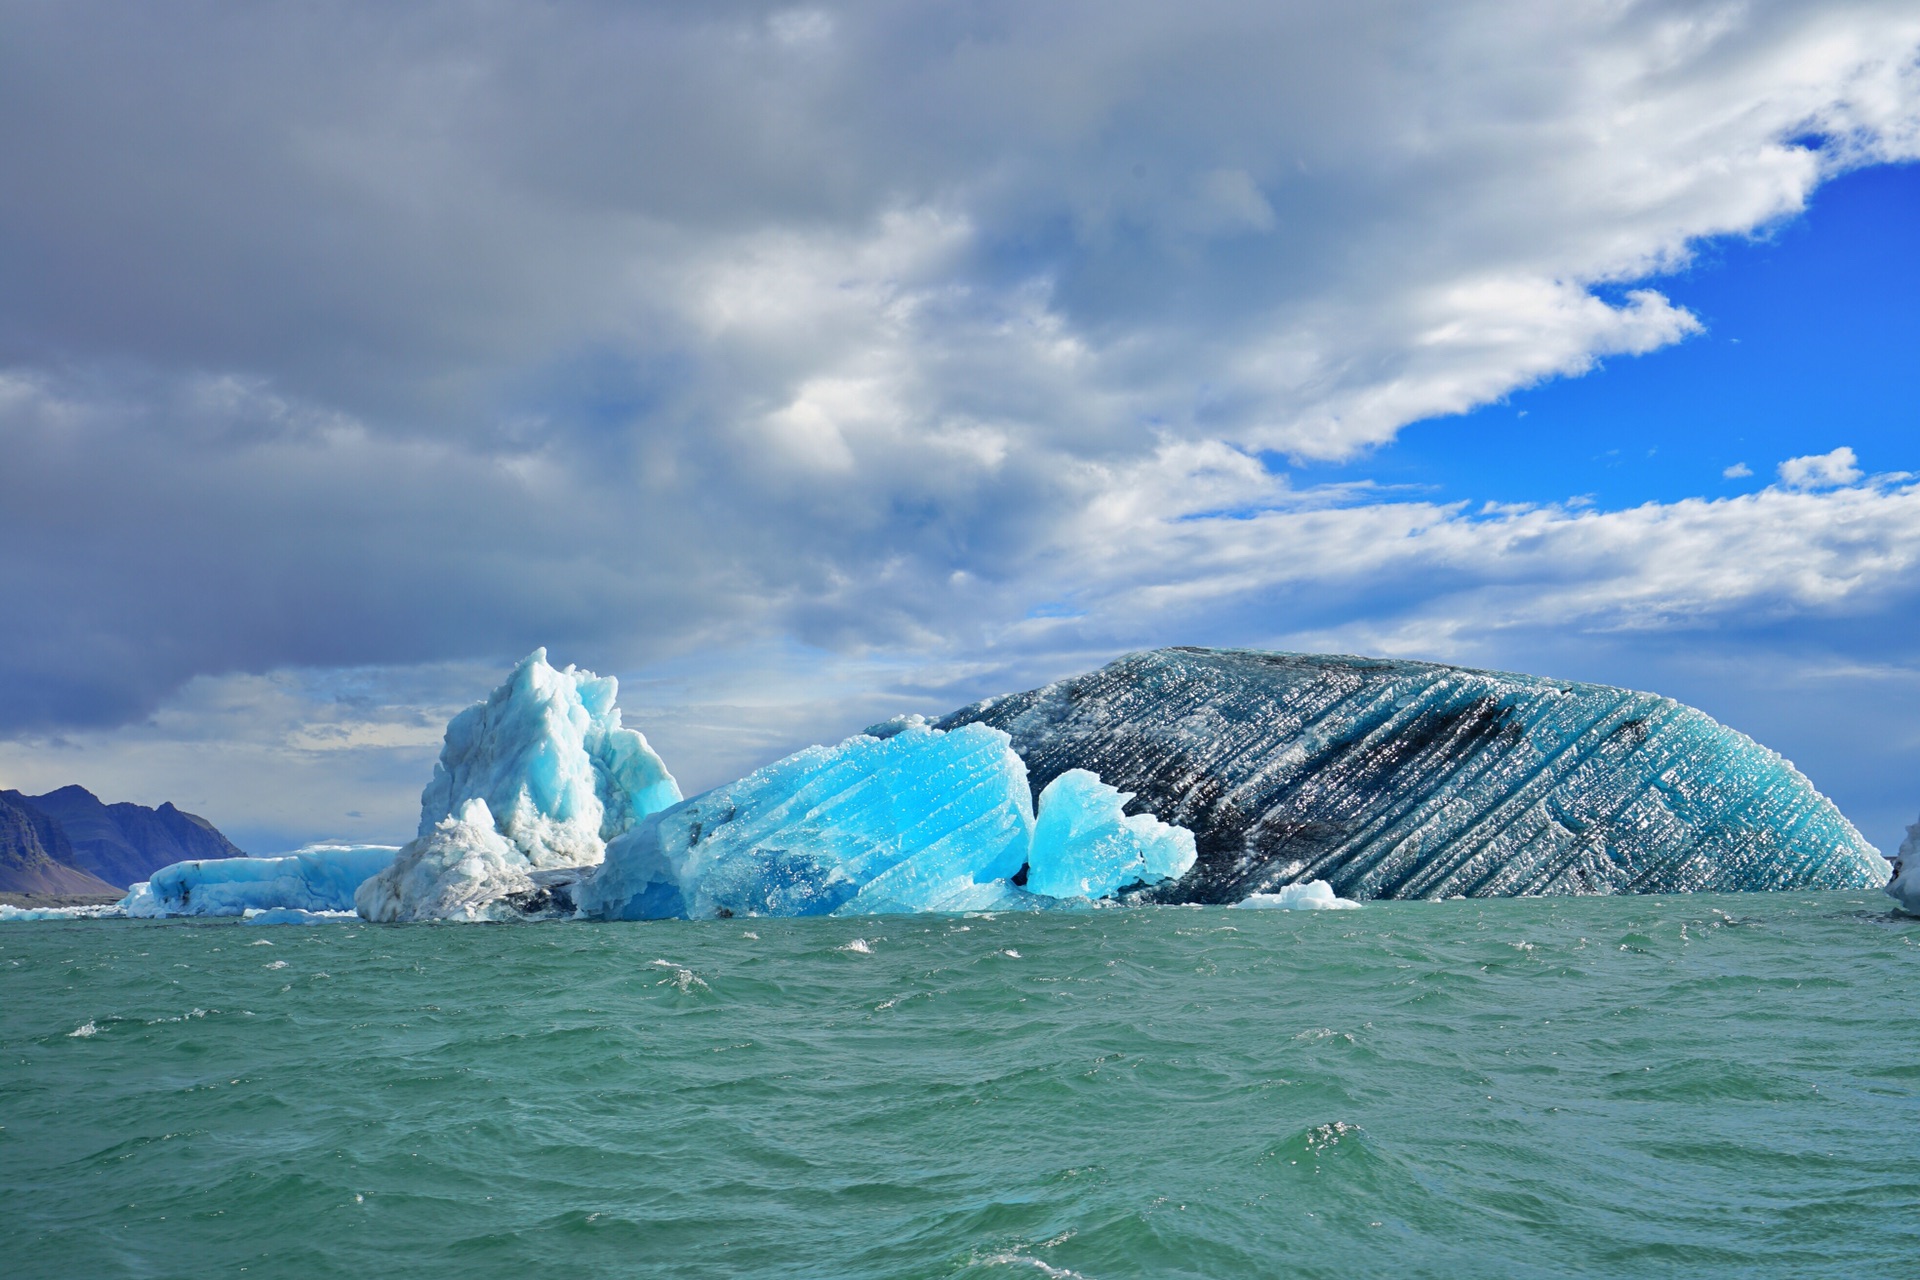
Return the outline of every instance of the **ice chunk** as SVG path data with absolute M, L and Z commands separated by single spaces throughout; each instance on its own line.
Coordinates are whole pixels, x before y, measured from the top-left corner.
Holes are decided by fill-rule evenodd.
M 293 908 L 274 908 L 263 910 L 250 909 L 244 913 L 244 923 L 248 925 L 301 925 L 357 922 L 362 918 L 355 912 L 321 911 L 310 911 Z
M 866 736 L 882 739 L 892 737 L 908 728 L 926 728 L 932 726 L 929 718 L 921 714 L 914 713 L 895 716 L 887 720 L 867 727 L 863 732 Z
M 607 841 L 629 830 L 641 819 L 681 800 L 678 785 L 639 731 L 623 727 L 617 701 L 618 680 L 571 667 L 556 671 L 540 648 L 523 660 L 489 698 L 459 713 L 450 723 L 432 781 L 423 792 L 418 837 L 428 838 L 442 821 L 463 813 L 468 800 L 484 800 L 498 831 L 534 869 L 599 863 Z
M 1653 694 L 1504 673 L 1356 657 L 1177 648 L 1130 655 L 1097 671 L 969 707 L 938 722 L 940 729 L 978 723 L 1005 729 L 1039 785 L 1075 768 L 1091 769 L 1164 820 L 1195 832 L 1199 861 L 1159 900 L 1225 903 L 1301 880 L 1324 879 L 1353 899 L 1873 887 L 1883 883 L 1885 864 L 1829 801 L 1783 758 L 1696 710 Z
M 1316 880 L 1305 883 L 1287 885 L 1271 893 L 1255 893 L 1231 906 L 1237 909 L 1320 910 L 1325 909 L 1352 909 L 1361 906 L 1358 902 L 1337 897 L 1329 883 L 1323 880 Z
M 23 922 L 92 919 L 121 916 L 125 913 L 115 904 L 104 904 L 40 908 L 23 908 L 0 903 L 0 922 Z
M 1884 891 L 1897 900 L 1902 910 L 1910 914 L 1920 915 L 1920 821 L 1908 827 L 1905 837 L 1892 860 L 1892 873 Z
M 499 833 L 484 799 L 467 799 L 459 816 L 442 819 L 430 832 L 405 845 L 391 864 L 359 886 L 352 903 L 361 917 L 377 923 L 439 919 L 469 921 L 504 919 L 517 915 L 510 898 L 530 896 L 534 888 L 527 857 Z
M 128 916 L 240 916 L 248 909 L 293 908 L 308 911 L 344 911 L 353 909 L 355 892 L 362 883 L 392 863 L 399 850 L 393 846 L 323 844 L 308 846 L 290 855 L 266 858 L 241 857 L 181 862 L 159 869 L 149 881 L 134 885 L 119 907 Z
M 1150 814 L 1126 815 L 1123 807 L 1132 796 L 1102 782 L 1096 774 L 1084 769 L 1071 769 L 1059 775 L 1041 792 L 1026 887 L 1029 892 L 1046 896 L 1100 898 L 1137 884 L 1152 884 L 1186 874 L 1197 858 L 1191 831 L 1163 823 Z

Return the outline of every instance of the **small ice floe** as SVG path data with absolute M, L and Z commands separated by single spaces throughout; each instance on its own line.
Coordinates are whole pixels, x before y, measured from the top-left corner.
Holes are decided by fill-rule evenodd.
M 1272 893 L 1256 893 L 1231 906 L 1237 909 L 1321 910 L 1332 909 L 1354 909 L 1360 906 L 1358 902 L 1337 897 L 1328 882 L 1320 879 L 1310 882 L 1285 886 Z
M 97 1034 L 99 1029 L 93 1020 L 89 1020 L 68 1034 L 68 1038 L 88 1038 Z
M 0 903 L 0 922 L 22 922 L 91 919 L 117 917 L 123 914 L 116 904 L 37 908 L 24 908 Z
M 709 985 L 690 969 L 664 958 L 651 961 L 653 967 L 672 970 L 671 976 L 662 979 L 658 985 L 674 985 L 682 994 L 689 994 L 695 986 L 703 990 L 710 990 Z
M 860 954 L 872 954 L 872 947 L 865 938 L 854 938 L 849 942 L 837 948 L 838 951 Z
M 356 922 L 361 918 L 354 911 L 312 910 L 285 907 L 266 909 L 247 909 L 244 914 L 244 923 L 250 925 L 303 925 Z M 272 945 L 263 939 L 253 945 Z

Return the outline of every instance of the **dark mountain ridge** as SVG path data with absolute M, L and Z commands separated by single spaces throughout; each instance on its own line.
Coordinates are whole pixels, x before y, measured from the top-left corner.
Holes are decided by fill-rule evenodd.
M 96 882 L 105 882 L 101 888 L 69 892 L 109 891 L 148 879 L 157 869 L 180 861 L 218 859 L 245 855 L 205 818 L 180 810 L 168 801 L 155 809 L 127 802 L 106 804 L 82 786 L 71 785 L 36 797 L 13 791 L 0 791 L 0 798 L 38 814 L 53 826 L 64 853 L 54 853 L 41 842 L 43 854 Z M 0 875 L 0 889 L 15 889 L 4 877 Z
M 116 887 L 68 864 L 74 852 L 57 823 L 12 792 L 0 792 L 0 891 L 36 894 L 89 895 L 115 893 Z

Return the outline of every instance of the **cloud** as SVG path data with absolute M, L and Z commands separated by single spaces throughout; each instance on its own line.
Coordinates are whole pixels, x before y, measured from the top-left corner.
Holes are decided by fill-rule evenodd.
M 1744 462 L 1737 462 L 1723 469 L 1722 476 L 1726 479 L 1737 479 L 1750 477 L 1754 474 L 1751 468 Z
M 1850 447 L 1842 446 L 1826 454 L 1791 458 L 1779 464 L 1778 474 L 1783 484 L 1792 489 L 1812 489 L 1851 484 L 1859 480 L 1863 474 L 1858 466 L 1854 450 Z
M 1786 610 L 1841 608 L 1909 569 L 1903 488 L 1855 484 L 1850 458 L 1733 505 L 1476 513 L 1356 490 L 1291 490 L 1267 459 L 1355 459 L 1413 422 L 1687 338 L 1700 322 L 1639 280 L 1684 263 L 1698 238 L 1768 227 L 1846 167 L 1920 156 L 1920 21 L 1906 4 L 1332 7 L 987 4 L 974 7 L 557 5 L 108 10 L 85 3 L 6 10 L 0 241 L 0 600 L 34 625 L 0 631 L 0 730 L 54 732 L 139 721 L 198 676 L 510 660 L 541 642 L 588 666 L 626 672 L 705 653 L 777 648 L 958 663 L 1089 652 L 1208 614 L 1219 634 L 1313 634 L 1365 614 L 1386 634 L 1513 628 L 1563 612 L 1589 627 L 1691 627 L 1739 598 Z

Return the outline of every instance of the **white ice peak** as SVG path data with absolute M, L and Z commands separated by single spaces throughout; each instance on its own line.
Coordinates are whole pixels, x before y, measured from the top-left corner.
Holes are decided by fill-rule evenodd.
M 682 799 L 677 783 L 641 733 L 621 726 L 617 680 L 570 666 L 555 670 L 542 647 L 527 656 L 486 700 L 464 710 L 449 723 L 433 778 L 423 792 L 418 837 L 427 838 L 444 819 L 462 816 L 470 799 L 484 800 L 497 831 L 536 869 L 596 864 L 603 859 L 606 844 L 645 817 Z

